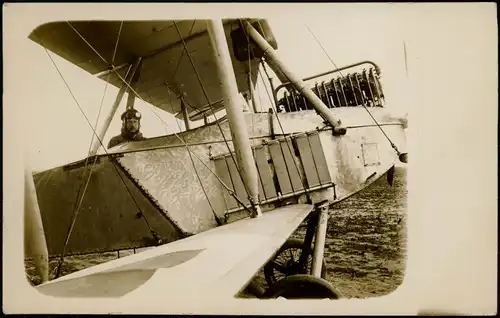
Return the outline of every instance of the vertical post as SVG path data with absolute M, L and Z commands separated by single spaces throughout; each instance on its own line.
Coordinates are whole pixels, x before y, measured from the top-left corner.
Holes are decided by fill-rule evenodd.
M 138 82 L 140 75 L 141 65 L 142 61 L 140 60 L 138 65 L 136 69 L 132 75 L 131 74 L 132 77 L 129 85 L 135 90 L 137 82 Z M 128 94 L 127 104 L 126 105 L 126 109 L 133 109 L 135 103 L 136 97 L 133 91 L 129 88 L 127 88 Z
M 189 130 L 190 130 L 190 126 L 189 119 L 188 115 L 187 108 L 185 105 L 185 103 L 182 97 L 181 98 L 181 108 L 183 115 L 184 122 L 186 131 Z
M 260 110 L 260 106 L 257 105 L 257 101 L 255 97 L 255 88 L 253 84 L 252 79 L 251 73 L 249 70 L 248 75 L 248 82 L 250 97 L 251 100 L 254 113 L 256 113 Z
M 46 241 L 42 220 L 38 203 L 36 190 L 31 169 L 26 165 L 25 172 L 25 187 L 24 208 L 25 212 L 24 221 L 25 254 L 33 259 L 37 270 L 40 276 L 42 283 L 47 282 L 49 279 L 48 251 Z
M 99 148 L 100 144 L 99 140 L 103 141 L 104 135 L 105 135 L 123 97 L 128 87 L 124 82 L 122 85 L 117 95 L 114 103 L 111 108 L 110 112 L 106 118 L 100 131 L 98 135 L 98 140 L 96 137 L 94 140 L 90 151 L 89 152 L 89 156 L 94 156 L 97 152 Z M 125 79 L 126 83 L 130 83 L 132 78 L 136 71 L 142 58 L 139 57 L 129 70 Z
M 271 91 L 273 94 L 274 106 L 275 104 L 274 108 L 277 113 L 278 111 L 278 102 L 277 97 L 274 93 L 275 89 L 274 85 L 273 80 L 272 78 L 269 78 L 269 82 Z
M 257 170 L 253 156 L 249 137 L 240 102 L 236 80 L 223 25 L 221 20 L 209 20 L 207 23 L 207 28 L 214 53 L 220 82 L 224 98 L 224 102 L 227 114 L 236 156 L 243 180 L 249 193 L 249 199 L 252 205 L 255 209 L 253 217 L 262 215 L 258 202 L 258 179 Z
M 318 222 L 316 229 L 315 241 L 314 248 L 312 266 L 312 274 L 317 277 L 321 278 L 322 265 L 323 261 L 324 253 L 324 248 L 326 240 L 327 227 L 328 219 L 328 210 L 329 204 L 328 205 L 328 201 L 317 208 L 319 209 Z

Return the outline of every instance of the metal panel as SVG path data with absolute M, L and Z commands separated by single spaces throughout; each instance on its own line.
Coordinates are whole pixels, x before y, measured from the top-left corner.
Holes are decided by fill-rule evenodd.
M 361 145 L 362 149 L 364 164 L 365 166 L 378 165 L 380 164 L 380 162 L 377 143 L 366 143 Z
M 324 184 L 332 181 L 324 154 L 321 142 L 318 134 L 319 133 L 316 132 L 308 134 L 309 144 L 310 142 L 311 150 L 314 160 L 315 161 L 319 177 L 321 184 Z
M 286 165 L 284 160 L 283 155 L 279 141 L 273 141 L 268 145 L 272 160 L 275 168 L 282 194 L 287 194 L 293 192 L 292 186 L 291 185 L 289 176 Z
M 242 180 L 235 163 L 232 157 L 230 156 L 226 156 L 226 161 L 233 184 L 235 191 L 236 196 L 245 204 L 249 203 L 248 196 L 247 192 L 245 188 Z
M 280 142 L 283 154 L 288 171 L 289 177 L 291 181 L 292 187 L 294 191 L 302 190 L 304 188 L 301 180 L 300 169 L 299 165 L 294 159 L 294 154 L 290 151 L 293 151 L 293 146 L 290 139 L 280 140 Z
M 224 157 L 214 159 L 216 168 L 216 172 L 220 179 L 223 181 L 225 185 L 234 191 L 234 188 L 232 182 L 226 162 Z M 224 197 L 228 209 L 234 208 L 238 206 L 237 202 L 232 195 L 229 194 L 227 190 L 223 189 Z
M 301 135 L 296 137 L 297 144 L 302 161 L 304 169 L 306 176 L 308 187 L 312 187 L 320 185 L 320 181 L 314 160 L 312 151 L 309 142 L 307 135 Z
M 267 159 L 266 149 L 262 146 L 254 147 L 254 157 L 256 161 L 258 170 L 262 183 L 265 196 L 266 200 L 277 197 L 277 195 L 273 180 L 273 176 L 270 169 Z

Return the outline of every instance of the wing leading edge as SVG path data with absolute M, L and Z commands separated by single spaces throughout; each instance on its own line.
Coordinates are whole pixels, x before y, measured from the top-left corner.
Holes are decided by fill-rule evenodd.
M 241 220 L 227 225 L 218 227 L 200 234 L 140 253 L 82 270 L 36 287 L 42 294 L 59 297 L 93 298 L 98 297 L 118 298 L 123 297 L 141 297 L 165 299 L 201 296 L 233 297 L 246 286 L 258 270 L 266 263 L 313 209 L 312 205 L 298 204 L 279 208 L 265 213 L 259 218 Z M 158 295 L 158 287 L 162 291 Z

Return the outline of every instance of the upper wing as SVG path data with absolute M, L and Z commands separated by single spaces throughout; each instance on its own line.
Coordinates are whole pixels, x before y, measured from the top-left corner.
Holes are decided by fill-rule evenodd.
M 132 85 L 140 97 L 145 101 L 174 115 L 180 111 L 180 95 L 184 99 L 191 112 L 222 99 L 222 94 L 216 69 L 215 59 L 210 43 L 205 20 L 163 20 L 159 21 L 61 21 L 44 24 L 38 27 L 30 34 L 29 38 L 84 70 L 120 88 L 130 67 L 138 57 L 142 58 L 136 83 Z M 239 91 L 243 93 L 248 91 L 248 72 L 250 72 L 253 83 L 256 83 L 259 59 L 248 60 L 248 41 L 240 28 L 239 19 L 223 20 Z M 273 46 L 278 48 L 267 21 L 253 19 L 253 23 Z M 189 51 L 189 57 L 185 50 L 184 43 Z
M 125 297 L 132 299 L 138 296 L 146 296 L 150 299 L 157 297 L 162 300 L 166 299 L 199 296 L 233 297 L 246 286 L 255 274 L 273 255 L 313 209 L 312 205 L 299 204 L 283 207 L 263 214 L 260 218 L 246 219 L 212 229 L 197 235 L 171 243 L 137 254 L 92 267 L 60 278 L 36 287 L 43 294 L 62 297 Z

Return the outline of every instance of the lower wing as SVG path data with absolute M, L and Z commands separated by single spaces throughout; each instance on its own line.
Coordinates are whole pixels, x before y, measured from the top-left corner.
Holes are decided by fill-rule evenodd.
M 41 294 L 59 297 L 96 298 L 112 298 L 144 296 L 149 297 L 159 296 L 163 299 L 167 297 L 178 298 L 209 295 L 223 298 L 233 297 L 247 285 L 259 269 L 268 261 L 313 209 L 312 205 L 298 204 L 282 207 L 265 213 L 259 218 L 246 219 L 212 229 L 199 234 L 136 254 L 79 271 L 36 287 Z

